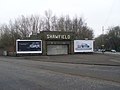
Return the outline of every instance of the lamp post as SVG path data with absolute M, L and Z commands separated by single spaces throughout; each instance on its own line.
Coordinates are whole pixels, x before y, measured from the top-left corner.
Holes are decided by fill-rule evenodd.
M 103 55 L 105 51 L 104 46 L 104 26 L 102 26 L 102 46 L 101 44 L 102 50 Z

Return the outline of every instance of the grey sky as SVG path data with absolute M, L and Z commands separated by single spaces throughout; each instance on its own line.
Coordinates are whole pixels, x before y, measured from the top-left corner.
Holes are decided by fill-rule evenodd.
M 22 15 L 29 16 L 33 14 L 34 15 L 43 15 L 45 10 L 52 10 L 53 14 L 58 15 L 56 16 L 65 15 L 70 15 L 70 17 L 79 16 L 77 17 L 82 16 L 85 20 L 85 21 L 89 27 L 91 27 L 94 31 L 95 36 L 101 35 L 102 31 L 101 29 L 103 25 L 105 29 L 106 32 L 108 30 L 106 30 L 109 26 L 113 26 L 120 25 L 120 0 L 0 0 L 0 24 L 7 23 L 8 23 L 10 19 L 13 20 L 15 19 L 13 18 L 17 18 Z

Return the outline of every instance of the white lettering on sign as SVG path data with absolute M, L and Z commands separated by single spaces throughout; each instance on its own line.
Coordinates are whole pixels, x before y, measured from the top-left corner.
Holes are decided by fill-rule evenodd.
M 55 35 L 47 34 L 47 39 L 70 39 L 70 35 Z

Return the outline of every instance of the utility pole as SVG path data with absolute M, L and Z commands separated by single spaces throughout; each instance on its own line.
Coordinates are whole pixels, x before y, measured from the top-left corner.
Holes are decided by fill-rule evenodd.
M 101 44 L 102 50 L 103 55 L 105 51 L 104 46 L 104 26 L 102 26 L 102 46 Z
M 102 26 L 102 44 L 104 47 L 104 26 Z
M 102 35 L 104 35 L 104 26 L 102 26 Z

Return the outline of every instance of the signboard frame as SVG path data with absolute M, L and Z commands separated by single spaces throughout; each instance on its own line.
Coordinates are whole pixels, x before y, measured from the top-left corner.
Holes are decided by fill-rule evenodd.
M 90 52 L 94 52 L 94 47 L 92 46 L 94 46 L 93 42 L 95 41 L 93 40 L 74 40 L 74 51 L 75 53 L 80 52 L 82 53 L 87 52 L 85 53 Z
M 42 40 L 22 40 L 18 39 L 17 41 L 16 39 L 16 53 L 19 54 L 29 54 L 32 53 L 30 54 L 34 53 L 32 54 L 37 53 L 35 54 L 39 53 L 42 53 L 42 44 Z M 22 41 L 23 42 L 41 42 L 40 45 L 41 43 L 40 48 L 41 50 L 37 51 L 32 51 L 34 50 L 30 51 L 21 51 L 17 50 L 19 49 L 18 43 Z

